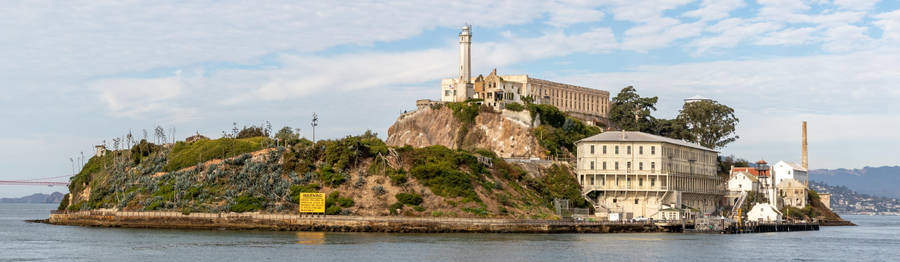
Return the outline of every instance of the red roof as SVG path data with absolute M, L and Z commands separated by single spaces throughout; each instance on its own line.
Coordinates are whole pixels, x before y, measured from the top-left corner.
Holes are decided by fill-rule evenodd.
M 759 171 L 754 167 L 732 167 L 732 173 L 739 172 L 745 172 L 751 175 L 758 177 L 759 175 Z M 768 177 L 771 173 L 771 169 L 766 169 L 768 170 L 763 170 L 763 174 Z

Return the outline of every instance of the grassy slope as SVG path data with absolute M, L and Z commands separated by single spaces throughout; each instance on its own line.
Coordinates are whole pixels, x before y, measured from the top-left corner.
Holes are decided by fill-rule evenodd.
M 221 158 L 222 146 L 229 144 L 229 140 L 217 140 L 175 145 L 172 149 L 153 152 L 138 163 L 131 162 L 127 151 L 110 155 L 105 161 L 112 163 L 104 167 L 102 158 L 92 159 L 81 174 L 72 179 L 90 187 L 90 197 L 77 190 L 70 191 L 78 202 L 66 208 L 72 209 L 118 208 L 126 210 L 176 210 L 186 212 L 258 211 L 291 213 L 296 211 L 296 193 L 314 191 L 335 194 L 327 212 L 335 214 L 384 215 L 398 212 L 411 216 L 459 216 L 545 218 L 551 217 L 549 205 L 554 197 L 577 197 L 577 184 L 566 169 L 555 168 L 547 171 L 547 178 L 529 178 L 521 168 L 504 162 L 490 152 L 482 151 L 478 153 L 448 149 L 440 146 L 423 148 L 397 148 L 397 157 L 388 156 L 388 149 L 373 133 L 336 140 L 320 141 L 316 144 L 306 141 L 286 149 L 282 148 L 251 154 L 241 152 L 259 148 L 260 139 L 250 139 L 234 152 L 239 155 L 216 163 L 198 164 L 205 160 Z M 422 202 L 400 203 L 398 194 L 411 194 L 422 198 Z M 492 159 L 493 167 L 489 167 L 478 161 L 478 154 Z M 388 162 L 399 163 L 395 170 Z M 201 159 L 197 152 L 205 152 Z

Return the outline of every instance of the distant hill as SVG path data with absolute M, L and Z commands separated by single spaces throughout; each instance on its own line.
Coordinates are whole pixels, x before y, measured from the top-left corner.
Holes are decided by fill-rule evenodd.
M 55 192 L 48 195 L 48 194 L 37 193 L 19 198 L 0 198 L 0 203 L 29 203 L 33 204 L 40 203 L 59 203 L 65 195 L 59 192 Z
M 866 167 L 862 169 L 852 169 L 814 170 L 810 171 L 810 180 L 822 182 L 831 185 L 840 186 L 844 186 L 857 192 L 877 196 L 882 196 L 894 198 L 900 198 L 900 166 L 883 166 L 881 167 Z

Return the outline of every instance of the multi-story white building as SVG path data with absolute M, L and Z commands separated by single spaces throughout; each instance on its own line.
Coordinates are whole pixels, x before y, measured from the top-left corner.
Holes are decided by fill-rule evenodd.
M 719 201 L 724 196 L 725 182 L 717 176 L 717 151 L 696 144 L 640 132 L 622 131 L 610 131 L 586 138 L 576 142 L 577 150 L 576 173 L 582 186 L 582 194 L 594 204 L 598 217 L 606 217 L 614 213 L 625 219 L 639 216 L 657 219 L 677 219 L 682 209 L 689 213 L 712 214 L 717 210 Z
M 775 181 L 776 186 L 786 179 L 793 179 L 805 185 L 809 184 L 808 183 L 808 170 L 799 165 L 791 162 L 780 161 L 773 165 L 772 168 L 774 173 Z

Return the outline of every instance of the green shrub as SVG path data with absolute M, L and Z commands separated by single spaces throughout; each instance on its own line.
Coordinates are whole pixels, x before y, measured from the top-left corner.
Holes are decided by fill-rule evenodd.
M 412 161 L 411 175 L 430 189 L 437 195 L 447 197 L 462 197 L 471 200 L 481 202 L 474 190 L 473 182 L 484 178 L 480 176 L 488 171 L 482 164 L 478 163 L 477 158 L 473 155 L 464 151 L 452 150 L 442 146 L 424 147 L 426 148 L 404 150 L 404 157 Z M 462 171 L 469 168 L 468 172 Z
M 395 197 L 398 201 L 398 202 L 406 205 L 415 206 L 419 205 L 423 203 L 423 199 L 420 195 L 413 193 L 399 193 L 395 195 Z
M 345 175 L 334 171 L 331 166 L 326 164 L 320 168 L 320 178 L 323 183 L 332 186 L 338 186 L 344 183 L 347 179 Z
M 235 199 L 235 203 L 230 206 L 230 212 L 251 212 L 260 210 L 264 208 L 265 199 L 261 197 L 256 197 L 246 194 L 239 196 Z
M 340 197 L 342 198 L 338 198 L 337 204 L 341 206 L 342 207 L 351 207 L 355 205 L 355 201 L 351 198 L 347 197 Z
M 326 209 L 325 214 L 328 215 L 340 215 L 342 212 L 342 208 L 339 206 L 334 205 L 336 206 L 331 206 L 327 208 Z
M 405 171 L 401 169 L 400 170 L 396 170 L 391 168 L 389 168 L 386 172 L 391 181 L 392 184 L 398 186 L 405 184 L 408 180 L 407 176 Z
M 417 206 L 413 207 L 414 210 L 418 212 L 422 212 L 425 211 L 425 208 L 421 206 Z
M 290 193 L 289 193 L 294 203 L 299 203 L 299 194 L 302 193 L 313 193 L 318 192 L 320 188 L 318 184 L 309 184 L 307 185 L 292 185 L 290 188 Z
M 544 205 L 549 207 L 554 199 L 558 198 L 563 199 L 568 199 L 570 203 L 573 207 L 584 208 L 588 206 L 588 204 L 581 194 L 580 187 L 574 175 L 572 175 L 567 167 L 556 165 L 555 164 L 544 170 L 545 174 L 543 177 L 535 179 L 531 178 L 525 180 L 525 184 L 537 192 L 544 201 Z
M 388 149 L 386 144 L 382 140 L 377 137 L 377 134 L 371 131 L 366 131 L 363 135 L 357 136 L 348 136 L 342 139 L 334 140 L 320 141 L 317 146 L 324 147 L 324 154 L 323 159 L 326 165 L 331 165 L 336 171 L 342 171 L 350 168 L 357 164 L 359 160 L 364 158 L 387 154 Z
M 447 106 L 451 109 L 456 120 L 466 124 L 474 123 L 475 119 L 479 113 L 480 109 L 480 105 L 473 101 L 468 101 L 466 102 L 459 102 L 447 103 Z
M 392 215 L 396 215 L 398 214 L 398 210 L 402 210 L 404 205 L 402 204 L 404 203 L 397 202 L 395 203 L 390 205 L 389 207 L 389 211 Z
M 69 199 L 71 195 L 72 194 L 68 193 L 66 194 L 65 194 L 62 200 L 59 204 L 57 210 L 66 210 L 67 206 L 69 203 Z
M 163 169 L 169 172 L 192 166 L 196 164 L 214 159 L 218 159 L 232 157 L 262 149 L 262 144 L 265 137 L 253 137 L 240 139 L 222 138 L 214 140 L 202 140 L 191 143 L 178 142 L 173 146 L 172 151 L 168 157 L 168 162 Z
M 523 105 L 518 103 L 512 102 L 514 103 L 507 103 L 505 106 L 506 109 L 509 110 L 517 112 L 520 112 L 524 110 L 525 109 Z

